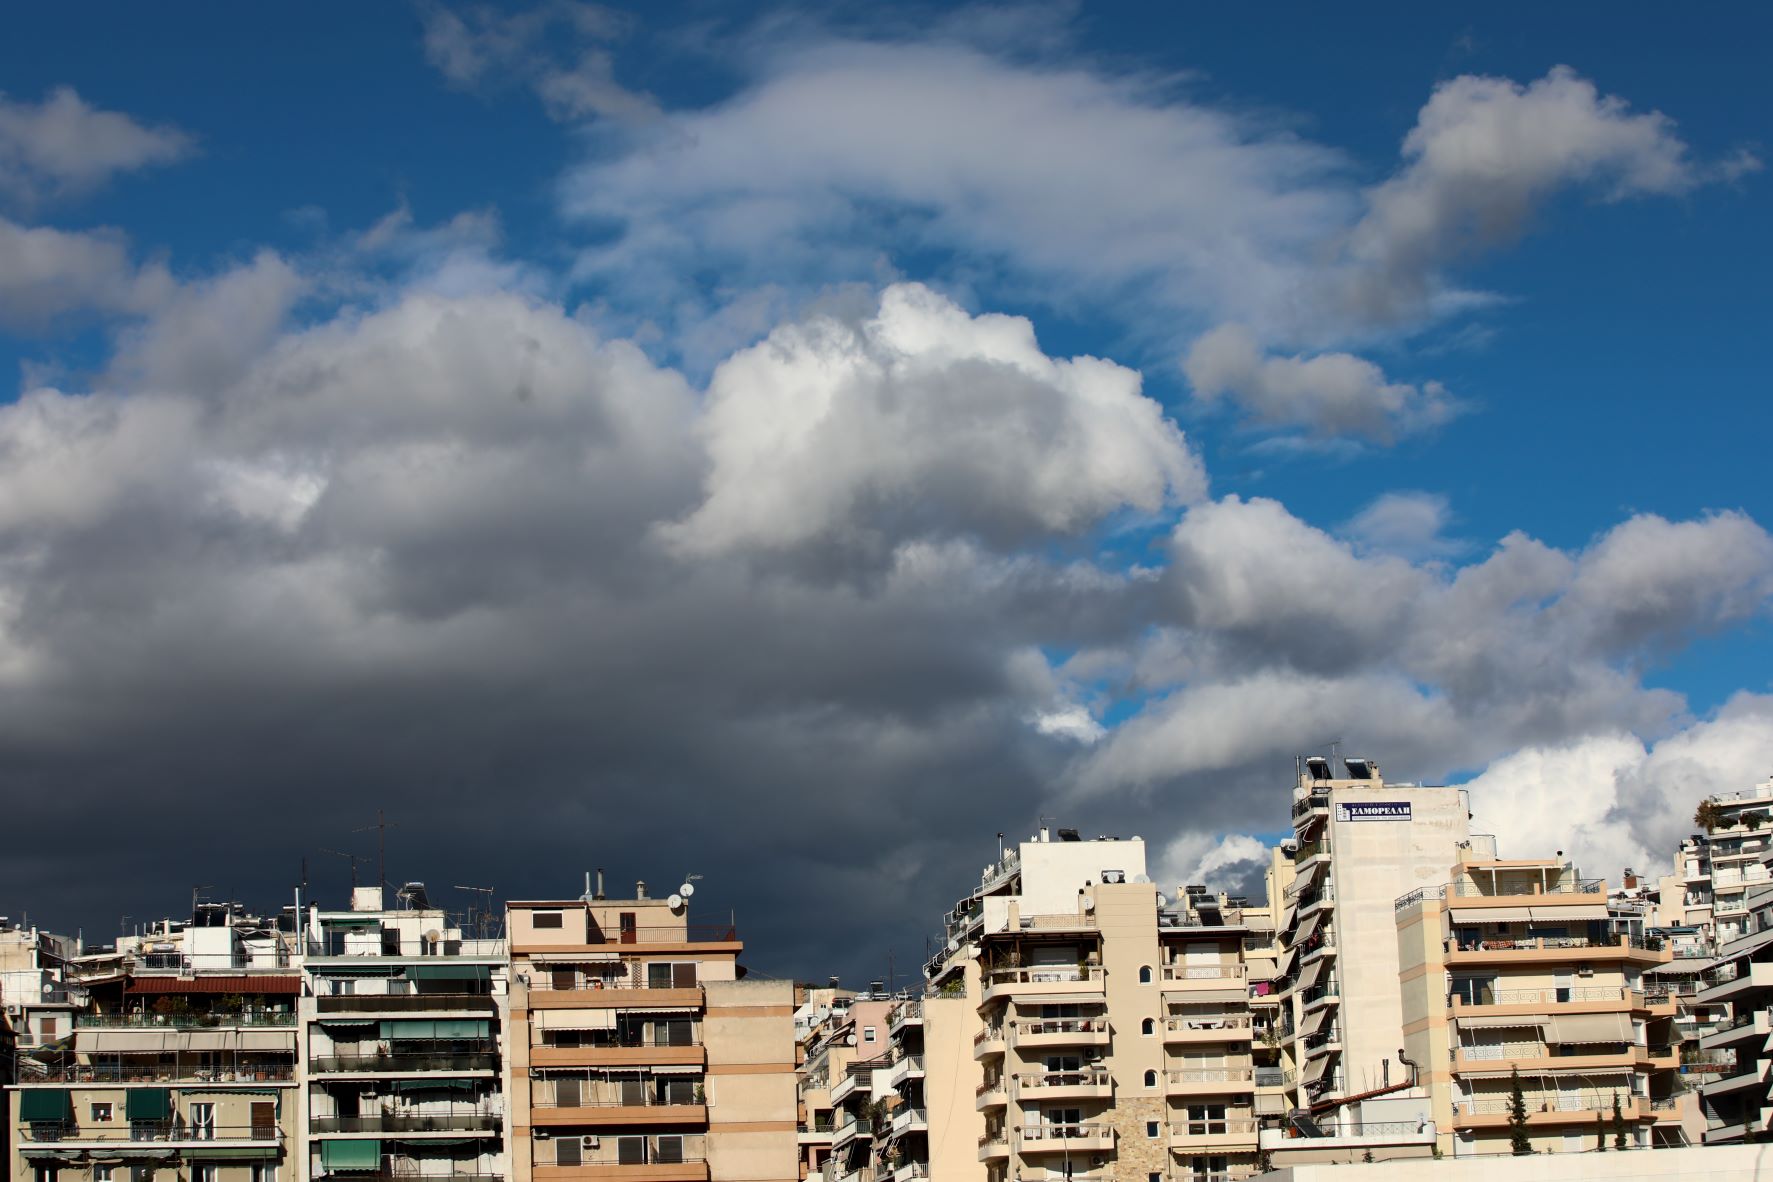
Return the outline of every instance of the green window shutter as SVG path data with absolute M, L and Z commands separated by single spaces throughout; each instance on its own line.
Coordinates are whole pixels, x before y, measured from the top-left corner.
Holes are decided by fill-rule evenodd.
M 150 1121 L 163 1122 L 171 1119 L 171 1094 L 169 1089 L 159 1088 L 131 1088 L 126 1095 L 126 1118 L 131 1121 Z
M 34 1088 L 20 1091 L 19 1121 L 24 1122 L 45 1122 L 72 1123 L 72 1109 L 70 1092 L 63 1089 Z
M 491 966 L 486 965 L 445 963 L 428 965 L 408 965 L 406 975 L 409 980 L 463 981 L 488 982 L 491 978 Z

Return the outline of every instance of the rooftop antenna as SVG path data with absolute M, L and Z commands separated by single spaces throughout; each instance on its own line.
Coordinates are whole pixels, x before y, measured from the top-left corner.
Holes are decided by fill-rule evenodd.
M 362 827 L 352 831 L 357 833 L 368 832 L 371 828 L 378 832 L 378 889 L 388 886 L 385 871 L 385 838 L 387 828 L 399 828 L 398 824 L 391 825 L 385 821 L 383 810 L 377 809 L 375 825 Z
M 485 906 L 479 913 L 479 938 L 487 938 L 486 929 L 491 916 L 492 900 L 495 888 L 472 886 L 456 885 L 453 889 L 485 896 Z M 470 926 L 474 925 L 475 909 L 470 905 Z
M 351 867 L 351 880 L 353 893 L 358 886 L 357 870 L 358 862 L 368 860 L 367 856 L 344 852 L 326 848 L 322 848 L 319 852 L 330 855 L 348 859 Z
M 195 923 L 197 905 L 202 892 L 213 888 L 214 884 L 193 885 L 192 892 L 191 915 L 193 923 Z

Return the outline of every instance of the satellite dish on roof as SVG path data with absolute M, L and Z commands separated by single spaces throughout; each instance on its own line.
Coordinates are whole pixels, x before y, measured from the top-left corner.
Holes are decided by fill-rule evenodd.
M 684 899 L 692 898 L 695 891 L 693 883 L 686 881 L 678 889 L 678 894 Z
M 678 911 L 682 909 L 685 901 L 680 894 L 672 894 L 668 899 L 668 905 L 672 911 Z
M 434 928 L 427 930 L 424 934 L 424 939 L 429 943 L 434 945 L 440 942 L 442 937 L 440 930 Z

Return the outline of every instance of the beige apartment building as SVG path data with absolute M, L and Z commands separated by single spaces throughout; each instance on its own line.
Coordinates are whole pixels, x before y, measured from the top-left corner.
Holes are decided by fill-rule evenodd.
M 1455 1157 L 1512 1154 L 1509 1102 L 1516 1077 L 1525 1097 L 1527 1129 L 1536 1152 L 1582 1152 L 1604 1135 L 1611 1147 L 1621 1131 L 1632 1148 L 1681 1144 L 1674 998 L 1645 989 L 1673 954 L 1660 940 L 1611 931 L 1605 882 L 1585 878 L 1561 859 L 1506 860 L 1464 849 L 1442 885 L 1416 889 L 1397 900 L 1396 921 L 1403 998 L 1404 1046 L 1433 1098 L 1432 1123 L 1440 1152 Z
M 300 1141 L 297 1028 L 301 976 L 289 968 L 294 935 L 229 905 L 201 905 L 189 924 L 166 923 L 83 971 L 76 956 L 63 961 L 69 976 L 80 976 L 80 1005 L 67 1035 L 43 1040 L 17 1059 L 17 1080 L 9 1090 L 8 1128 L 13 1131 L 10 1177 L 37 1182 L 128 1182 L 153 1177 L 186 1182 L 269 1182 L 298 1175 Z
M 795 1182 L 801 1175 L 797 1146 L 795 988 L 790 981 L 747 981 L 738 959 L 744 947 L 730 924 L 692 925 L 685 891 L 666 899 L 649 897 L 640 883 L 631 899 L 606 899 L 600 884 L 579 898 L 508 903 L 511 979 L 509 1047 L 511 1177 L 514 1182 L 641 1182 Z

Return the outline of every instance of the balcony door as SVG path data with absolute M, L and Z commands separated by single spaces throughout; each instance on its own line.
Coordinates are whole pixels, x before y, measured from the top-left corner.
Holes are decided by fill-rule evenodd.
M 194 1102 L 189 1105 L 189 1118 L 191 1129 L 191 1139 L 197 1141 L 214 1140 L 216 1135 L 215 1104 Z

